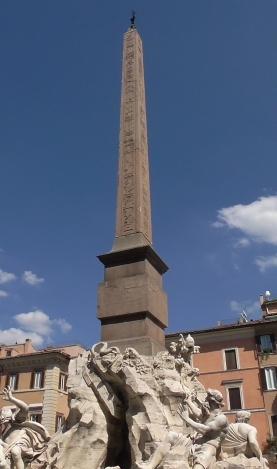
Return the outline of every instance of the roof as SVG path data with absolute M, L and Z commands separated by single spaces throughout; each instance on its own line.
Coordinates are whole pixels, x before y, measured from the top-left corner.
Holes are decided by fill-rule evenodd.
M 182 330 L 175 332 L 171 333 L 167 333 L 166 336 L 167 337 L 175 336 L 179 334 L 193 334 L 209 332 L 213 332 L 234 329 L 252 327 L 256 325 L 260 325 L 272 323 L 273 322 L 277 324 L 277 316 L 274 316 L 274 317 L 266 319 L 252 320 L 248 322 L 238 323 L 229 324 L 225 325 L 220 325 L 207 328 L 200 329 L 196 329 L 181 331 Z

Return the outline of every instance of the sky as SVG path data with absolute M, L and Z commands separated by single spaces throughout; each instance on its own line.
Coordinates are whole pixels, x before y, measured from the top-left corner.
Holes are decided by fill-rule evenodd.
M 163 278 L 163 287 L 168 296 L 169 332 L 215 326 L 218 320 L 227 322 L 245 310 L 250 320 L 260 318 L 259 296 L 267 290 L 277 294 L 277 193 L 276 189 L 277 153 L 277 54 L 277 0 L 159 0 L 100 0 L 10 0 L 0 2 L 0 272 L 0 342 L 8 344 L 31 338 L 35 347 L 80 342 L 89 347 L 100 340 L 100 324 L 96 317 L 98 283 L 103 281 L 103 266 L 95 256 L 110 251 L 114 241 L 122 52 L 122 37 L 128 27 L 132 9 L 136 10 L 136 25 L 143 42 L 147 111 L 153 235 L 153 247 L 170 268 Z

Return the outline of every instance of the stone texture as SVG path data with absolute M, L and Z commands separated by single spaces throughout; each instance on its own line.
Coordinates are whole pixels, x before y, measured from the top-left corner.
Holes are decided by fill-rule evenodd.
M 104 281 L 98 285 L 97 317 L 101 322 L 101 340 L 107 341 L 111 344 L 115 344 L 124 350 L 128 346 L 134 346 L 133 339 L 139 344 L 139 352 L 145 354 L 155 354 L 160 350 L 164 350 L 164 345 L 165 341 L 164 330 L 167 325 L 167 297 L 162 288 L 162 278 L 160 274 L 147 259 L 132 262 L 121 265 L 107 265 L 105 268 Z M 142 345 L 153 341 L 153 346 L 143 349 Z M 125 340 L 130 340 L 129 345 Z
M 148 159 L 148 151 L 145 95 L 142 42 L 136 29 L 131 27 L 124 35 L 123 48 L 122 83 L 120 121 L 120 132 L 118 178 L 117 208 L 116 217 L 116 241 L 113 249 L 130 248 L 130 242 L 134 244 L 131 235 L 135 235 L 135 245 L 148 243 L 152 242 L 150 195 Z
M 101 339 L 119 347 L 122 352 L 128 346 L 138 346 L 140 353 L 151 355 L 165 349 L 165 337 L 164 330 L 167 326 L 167 297 L 162 288 L 162 275 L 169 269 L 152 247 L 152 235 L 147 133 L 142 41 L 135 27 L 131 27 L 124 35 L 123 46 L 122 79 L 119 148 L 116 223 L 116 235 L 111 251 L 98 257 L 105 267 L 104 280 L 98 287 L 97 317 L 101 322 Z
M 198 389 L 204 395 L 205 391 L 195 376 L 191 378 L 186 368 L 191 366 L 184 360 L 178 363 L 178 359 L 173 353 L 161 352 L 156 356 L 142 356 L 134 349 L 129 347 L 122 354 L 117 347 L 109 347 L 107 343 L 101 342 L 92 347 L 91 351 L 70 362 L 68 385 L 70 413 L 63 427 L 52 437 L 48 451 L 53 453 L 57 443 L 59 448 L 53 468 L 58 469 L 94 469 L 118 466 L 122 469 L 135 469 L 135 462 L 148 459 L 170 430 L 188 434 L 178 413 L 178 407 L 188 390 Z M 177 454 L 186 452 L 186 446 L 182 446 L 166 458 L 169 463 L 176 459 L 176 468 L 181 469 L 180 461 L 177 465 Z

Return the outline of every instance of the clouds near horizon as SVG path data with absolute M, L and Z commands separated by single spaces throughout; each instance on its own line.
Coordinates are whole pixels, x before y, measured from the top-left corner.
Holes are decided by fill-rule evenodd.
M 9 329 L 3 330 L 0 329 L 0 342 L 7 344 L 12 344 L 16 342 L 24 342 L 28 338 L 32 340 L 34 346 L 41 346 L 46 340 L 50 342 L 52 341 L 52 336 L 59 331 L 64 334 L 69 331 L 72 327 L 64 318 L 50 319 L 50 317 L 41 310 L 37 310 L 26 313 L 21 313 L 12 317 L 19 327 L 13 327 Z

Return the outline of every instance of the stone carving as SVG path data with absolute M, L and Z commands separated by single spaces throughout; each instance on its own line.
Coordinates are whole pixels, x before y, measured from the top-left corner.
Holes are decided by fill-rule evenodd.
M 117 347 L 110 347 L 104 342 L 99 342 L 81 357 L 70 362 L 68 385 L 69 415 L 63 427 L 51 439 L 48 450 L 54 452 L 55 445 L 59 444 L 59 451 L 56 455 L 55 469 L 71 468 L 101 468 L 118 466 L 122 469 L 128 469 L 135 466 L 136 461 L 147 460 L 157 447 L 165 438 L 169 429 L 178 433 L 183 432 L 183 423 L 178 411 L 179 405 L 191 391 L 196 395 L 195 389 L 204 398 L 205 390 L 196 377 L 187 376 L 184 380 L 184 369 L 189 364 L 166 351 L 154 357 L 141 356 L 134 348 L 128 348 L 122 354 Z
M 120 134 L 118 180 L 117 216 L 116 231 L 116 237 L 130 235 L 139 232 L 143 233 L 150 243 L 152 239 L 151 226 L 150 199 L 147 132 L 144 76 L 142 42 L 137 32 L 134 28 L 130 28 L 124 35 L 124 45 L 122 75 L 122 93 L 120 123 Z
M 194 340 L 190 334 L 186 338 L 185 339 L 181 333 L 178 343 L 174 342 L 171 343 L 169 349 L 169 353 L 173 355 L 176 359 L 177 363 L 181 368 L 182 370 L 181 372 L 185 380 L 188 375 L 192 380 L 197 376 L 199 376 L 199 369 L 191 366 L 191 355 L 194 353 L 199 353 L 200 347 L 195 345 Z
M 216 390 L 208 389 L 206 398 L 204 402 L 197 401 L 197 395 L 195 392 L 186 394 L 187 396 L 179 407 L 179 413 L 181 417 L 196 433 L 188 435 L 184 435 L 180 433 L 169 431 L 164 440 L 158 447 L 150 460 L 146 463 L 137 463 L 138 469 L 155 469 L 169 453 L 173 446 L 183 447 L 183 466 L 189 468 L 189 467 L 207 469 L 212 467 L 216 461 L 216 456 L 220 449 L 221 442 L 224 437 L 224 430 L 228 424 L 227 417 L 219 410 L 222 405 L 222 396 L 220 392 Z M 197 420 L 192 420 L 189 416 L 190 412 Z M 170 467 L 173 466 L 171 461 Z
M 218 463 L 218 467 L 223 468 L 243 467 L 253 467 L 267 469 L 268 461 L 264 458 L 263 458 L 261 450 L 257 441 L 257 429 L 248 423 L 250 419 L 251 413 L 243 410 L 236 413 L 236 423 L 229 425 L 225 438 L 222 445 L 223 457 L 224 461 Z
M 2 427 L 2 438 L 0 441 L 0 469 L 8 469 L 11 467 L 18 469 L 24 469 L 26 463 L 29 463 L 44 452 L 46 448 L 46 442 L 49 442 L 50 437 L 46 429 L 40 424 L 29 420 L 29 406 L 24 402 L 18 399 L 13 396 L 9 386 L 3 390 L 5 397 L 2 399 L 9 401 L 16 406 L 18 410 L 13 415 L 11 410 L 7 407 L 2 408 L 0 415 L 0 423 Z
M 31 422 L 27 422 L 26 413 L 26 404 L 13 398 L 9 390 L 6 391 L 7 398 L 18 406 L 19 410 L 12 421 L 12 425 L 17 425 L 25 433 L 8 433 L 14 436 L 11 441 L 5 440 L 5 431 L 0 448 L 0 469 L 46 469 L 205 469 L 234 469 L 238 466 L 267 469 L 256 439 L 256 429 L 248 424 L 249 413 L 238 413 L 236 423 L 229 425 L 226 417 L 221 409 L 224 404 L 221 393 L 213 389 L 205 389 L 198 380 L 199 370 L 197 374 L 191 364 L 191 354 L 200 352 L 191 336 L 181 337 L 177 343 L 172 343 L 169 351 L 159 352 L 156 357 L 142 356 L 133 348 L 127 348 L 123 354 L 116 346 L 109 347 L 106 342 L 100 342 L 94 345 L 92 349 L 70 362 L 68 385 L 69 414 L 63 426 L 48 442 L 46 451 L 45 444 L 49 437 L 43 428 L 37 434 L 45 436 L 27 439 Z M 11 413 L 5 413 L 5 408 L 1 413 L 3 422 L 11 423 Z M 32 446 L 38 438 L 40 445 Z M 26 463 L 32 461 L 27 468 Z
M 213 467 L 221 450 L 221 444 L 225 436 L 224 431 L 227 429 L 228 421 L 226 417 L 221 411 L 221 407 L 224 407 L 222 394 L 218 391 L 213 389 L 207 389 L 207 394 L 205 402 L 201 410 L 191 399 L 189 395 L 185 401 L 186 406 L 182 405 L 180 406 L 181 416 L 186 423 L 196 432 L 191 450 L 192 459 L 191 466 L 195 469 L 209 469 Z M 197 420 L 193 420 L 189 415 L 190 412 Z

